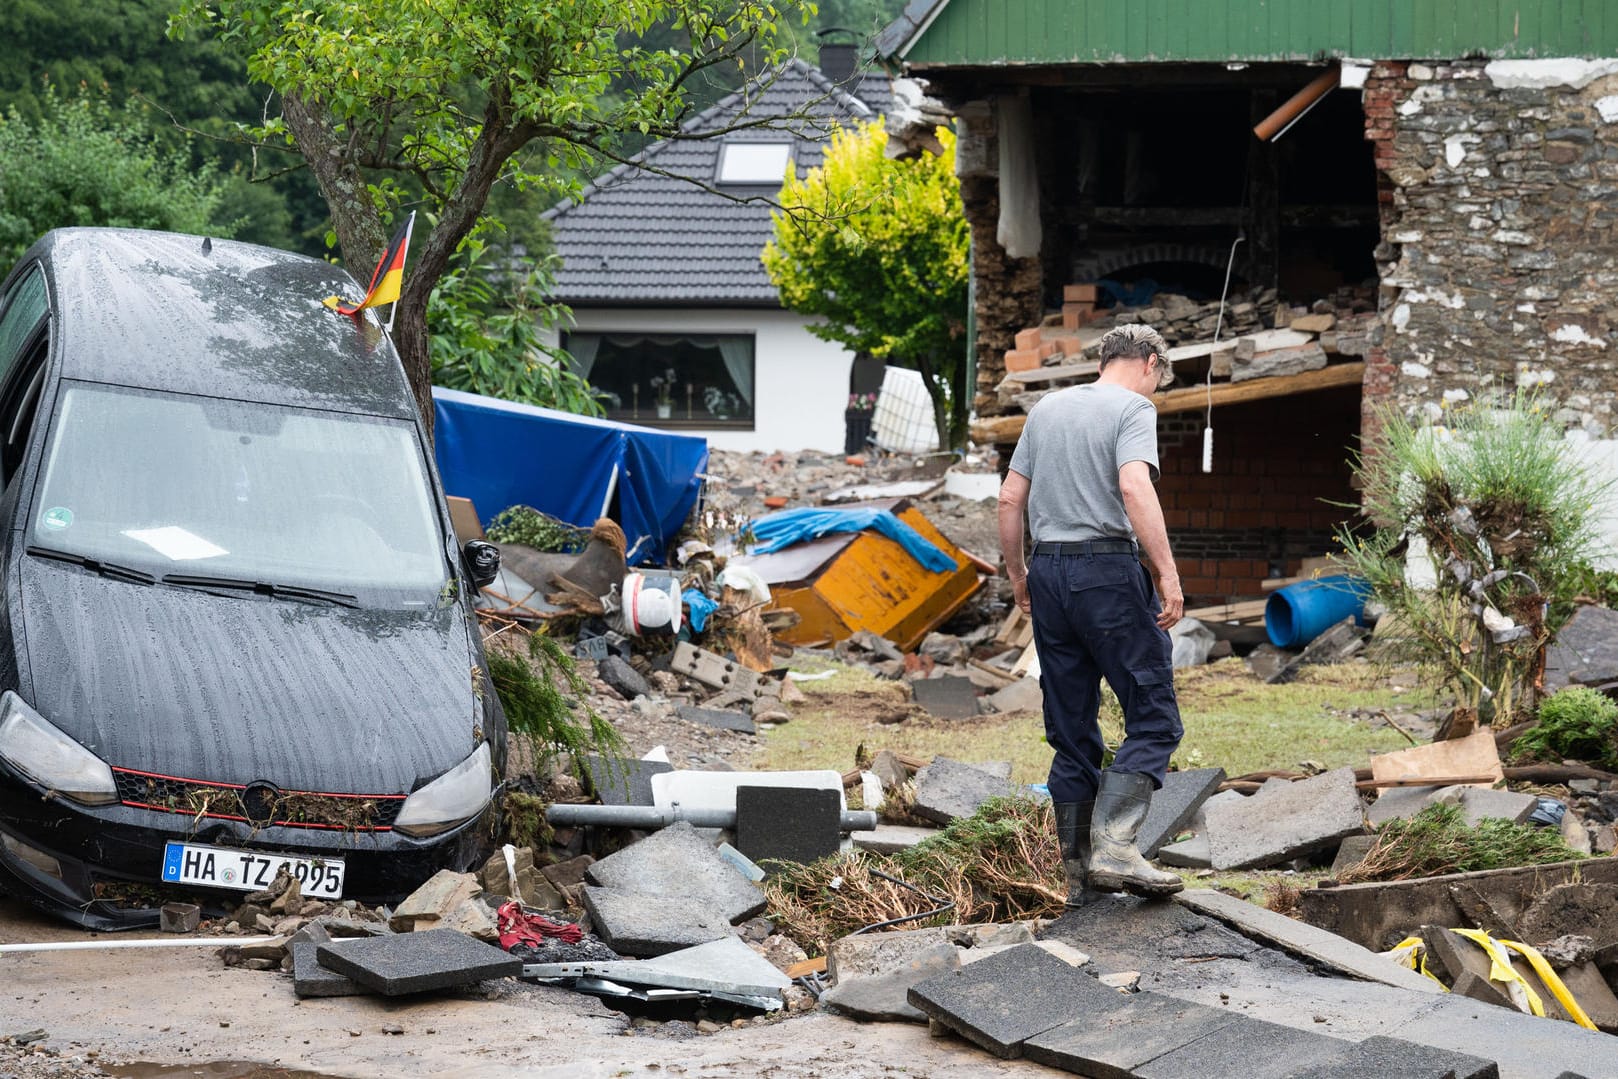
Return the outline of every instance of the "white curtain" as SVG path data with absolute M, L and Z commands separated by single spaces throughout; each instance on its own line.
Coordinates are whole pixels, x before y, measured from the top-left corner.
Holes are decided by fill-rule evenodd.
M 751 336 L 735 335 L 601 334 L 570 334 L 567 351 L 574 357 L 578 374 L 587 377 L 596 360 L 601 343 L 606 342 L 620 348 L 633 348 L 644 345 L 669 346 L 688 344 L 700 347 L 717 348 L 738 394 L 750 407 L 753 402 L 753 344 Z
M 1007 94 L 997 98 L 999 178 L 999 215 L 996 239 L 1009 257 L 1016 258 L 1032 258 L 1040 253 L 1041 229 L 1034 129 L 1030 103 L 1028 96 Z
M 594 365 L 602 338 L 597 334 L 589 333 L 579 334 L 569 334 L 566 350 L 573 359 L 575 372 L 579 377 L 587 379 Z
M 746 337 L 722 336 L 714 339 L 720 352 L 727 371 L 736 387 L 738 393 L 750 408 L 753 403 L 753 385 L 752 340 Z

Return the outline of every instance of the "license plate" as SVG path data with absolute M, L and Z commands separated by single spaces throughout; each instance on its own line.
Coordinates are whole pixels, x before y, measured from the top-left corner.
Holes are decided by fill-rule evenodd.
M 166 845 L 161 879 L 165 882 L 247 891 L 262 890 L 272 883 L 284 865 L 299 882 L 302 895 L 324 899 L 341 899 L 345 866 L 341 858 L 311 858 L 254 852 L 169 841 Z

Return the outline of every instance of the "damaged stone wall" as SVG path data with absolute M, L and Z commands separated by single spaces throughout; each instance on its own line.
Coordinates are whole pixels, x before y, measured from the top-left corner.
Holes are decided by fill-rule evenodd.
M 1376 252 L 1382 285 L 1383 340 L 1369 357 L 1365 384 L 1366 436 L 1374 435 L 1374 411 L 1382 403 L 1433 418 L 1490 392 L 1534 387 L 1558 406 L 1557 418 L 1598 438 L 1615 432 L 1614 392 L 1618 387 L 1612 336 L 1618 319 L 1618 61 L 1538 60 L 1438 64 L 1383 62 L 1373 66 L 1363 91 L 1367 130 L 1382 180 L 1382 243 Z

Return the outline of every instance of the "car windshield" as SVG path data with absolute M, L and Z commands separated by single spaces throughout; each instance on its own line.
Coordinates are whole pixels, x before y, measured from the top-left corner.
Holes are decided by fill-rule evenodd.
M 447 563 L 414 427 L 403 421 L 130 389 L 65 381 L 29 532 L 29 545 L 138 569 L 163 577 L 226 579 L 234 584 L 323 590 L 357 597 L 365 606 L 425 606 L 435 601 L 448 577 Z

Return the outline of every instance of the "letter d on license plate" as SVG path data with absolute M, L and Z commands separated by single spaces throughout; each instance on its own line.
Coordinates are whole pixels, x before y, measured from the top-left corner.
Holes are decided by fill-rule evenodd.
M 300 882 L 301 895 L 326 899 L 342 898 L 344 861 L 336 858 L 312 858 L 246 851 L 196 844 L 167 842 L 161 876 L 164 882 L 246 891 L 261 890 L 273 882 L 283 866 Z

